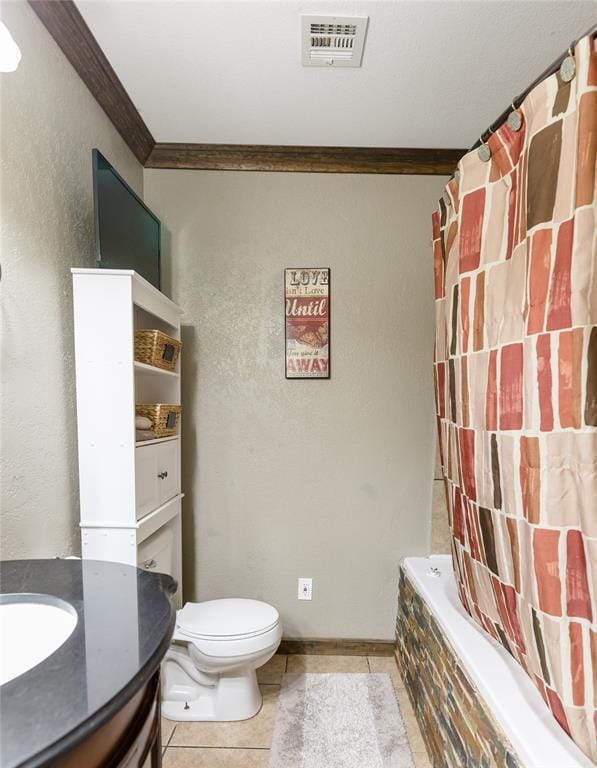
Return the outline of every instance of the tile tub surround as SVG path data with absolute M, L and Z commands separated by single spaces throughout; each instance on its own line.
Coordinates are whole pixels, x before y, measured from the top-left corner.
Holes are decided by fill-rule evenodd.
M 396 660 L 410 697 L 434 768 L 524 768 L 517 758 L 505 735 L 494 720 L 466 675 L 452 649 L 444 637 L 441 628 L 401 567 L 400 573 Z
M 416 768 L 432 768 L 409 700 L 399 674 L 394 658 L 373 656 L 291 655 L 276 654 L 265 666 L 258 670 L 258 678 L 264 697 L 264 707 L 254 718 L 236 723 L 177 723 L 163 719 L 164 768 L 250 768 L 269 768 L 270 748 L 276 719 L 278 698 L 283 674 L 297 672 L 385 673 L 390 676 L 402 715 Z
M 555 719 L 551 717 L 539 693 L 524 671 L 504 648 L 478 627 L 465 611 L 459 600 L 450 556 L 433 556 L 426 558 L 409 557 L 402 561 L 397 628 L 397 659 L 409 693 L 412 698 L 436 768 L 507 768 L 518 765 L 525 768 L 594 768 L 593 764 L 572 740 L 565 736 Z M 429 570 L 435 568 L 440 574 L 433 578 Z
M 447 554 L 451 552 L 451 532 L 450 528 L 445 486 L 443 477 L 439 447 L 439 441 L 436 445 L 436 456 L 434 472 L 434 477 L 432 485 L 432 516 L 431 539 L 431 554 Z

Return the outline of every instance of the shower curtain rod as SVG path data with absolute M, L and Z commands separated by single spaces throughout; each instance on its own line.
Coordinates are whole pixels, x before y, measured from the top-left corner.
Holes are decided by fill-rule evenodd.
M 518 96 L 513 100 L 511 105 L 505 110 L 500 115 L 471 147 L 468 151 L 472 151 L 488 140 L 489 136 L 493 133 L 505 122 L 513 107 L 517 109 L 532 89 L 545 79 L 559 70 L 562 62 L 569 54 L 569 50 L 573 50 L 578 42 L 578 40 L 571 42 L 569 49 L 565 53 L 561 55 L 540 75 Z M 597 25 L 589 29 L 579 40 L 589 35 L 597 38 Z

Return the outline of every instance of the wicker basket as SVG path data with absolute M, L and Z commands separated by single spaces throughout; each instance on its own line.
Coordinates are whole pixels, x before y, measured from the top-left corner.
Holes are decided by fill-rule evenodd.
M 135 332 L 135 360 L 142 363 L 170 371 L 174 371 L 182 343 L 178 340 L 171 337 L 158 330 L 142 330 Z
M 150 419 L 152 423 L 152 429 L 156 438 L 166 437 L 176 435 L 178 430 L 181 412 L 181 406 L 170 404 L 140 404 L 136 406 L 136 415 L 146 417 Z

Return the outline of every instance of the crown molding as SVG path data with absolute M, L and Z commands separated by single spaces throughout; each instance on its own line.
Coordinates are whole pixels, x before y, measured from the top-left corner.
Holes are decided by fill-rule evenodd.
M 467 150 L 461 149 L 415 148 L 337 147 L 166 143 L 157 143 L 86 23 L 73 0 L 27 0 L 32 8 L 140 163 L 148 168 L 213 170 L 339 173 L 438 175 L 451 175 L 458 161 Z
M 458 161 L 466 151 L 461 149 L 383 148 L 247 145 L 165 143 L 156 143 L 145 164 L 146 168 L 212 170 L 337 173 L 439 175 L 451 175 Z
M 80 13 L 73 0 L 29 0 L 29 4 L 41 21 L 138 160 L 143 165 L 155 145 L 155 140 Z

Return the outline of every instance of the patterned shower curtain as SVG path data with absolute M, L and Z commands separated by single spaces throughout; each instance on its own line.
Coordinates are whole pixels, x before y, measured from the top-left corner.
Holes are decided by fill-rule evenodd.
M 515 114 L 489 138 L 487 145 L 464 156 L 433 217 L 436 311 L 435 384 L 439 439 L 451 529 L 453 562 L 461 601 L 470 615 L 523 666 L 561 727 L 593 761 L 597 761 L 597 336 L 597 60 L 591 36 L 580 41 L 564 68 L 535 87 Z

